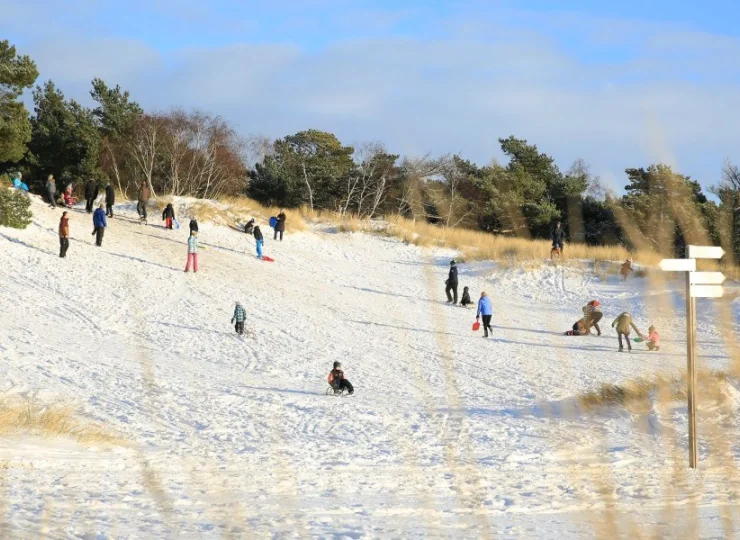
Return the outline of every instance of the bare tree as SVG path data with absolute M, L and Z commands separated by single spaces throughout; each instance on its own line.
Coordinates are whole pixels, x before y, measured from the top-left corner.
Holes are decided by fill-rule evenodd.
M 153 180 L 155 169 L 158 160 L 160 156 L 160 149 L 162 144 L 163 130 L 161 119 L 155 116 L 144 116 L 134 126 L 132 138 L 128 142 L 128 150 L 133 157 L 137 168 L 145 178 L 153 196 L 156 196 Z

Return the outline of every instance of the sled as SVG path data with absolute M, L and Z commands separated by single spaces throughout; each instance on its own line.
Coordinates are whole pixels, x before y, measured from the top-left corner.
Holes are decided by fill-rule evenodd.
M 275 260 L 273 258 L 266 256 L 263 255 L 261 259 L 262 260 L 266 262 L 275 262 Z
M 324 394 L 328 396 L 341 397 L 348 397 L 354 394 L 350 394 L 344 389 L 339 390 L 331 386 L 329 386 Z
M 173 219 L 173 222 L 175 226 L 175 228 L 179 230 L 180 228 L 180 224 L 178 220 L 177 219 Z
M 631 340 L 636 343 L 640 343 L 646 340 L 643 339 L 645 338 L 638 337 L 636 337 Z
M 278 222 L 277 217 L 272 216 L 272 217 L 269 218 L 269 226 L 274 229 L 276 226 Z
M 481 324 L 480 326 L 480 322 L 477 321 L 473 323 L 472 328 L 473 331 L 479 331 Z

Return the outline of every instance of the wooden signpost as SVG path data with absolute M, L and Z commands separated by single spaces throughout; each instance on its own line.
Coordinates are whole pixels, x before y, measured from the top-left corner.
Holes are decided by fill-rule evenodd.
M 697 246 L 689 245 L 687 249 L 687 259 L 664 259 L 659 263 L 662 271 L 679 271 L 686 272 L 686 303 L 688 406 L 689 440 L 689 468 L 697 468 L 698 456 L 698 443 L 696 423 L 696 373 L 695 369 L 696 359 L 696 298 L 718 298 L 723 296 L 723 289 L 722 284 L 725 280 L 725 276 L 719 272 L 696 272 L 696 259 L 719 259 L 724 255 L 724 251 L 721 247 L 709 246 Z

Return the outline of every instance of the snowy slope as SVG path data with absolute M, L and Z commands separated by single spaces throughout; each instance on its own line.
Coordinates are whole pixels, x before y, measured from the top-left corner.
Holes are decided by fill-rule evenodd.
M 278 261 L 272 264 L 255 260 L 253 239 L 230 228 L 201 223 L 200 273 L 184 274 L 187 220 L 179 232 L 137 223 L 131 206 L 110 222 L 102 249 L 92 245 L 90 216 L 77 209 L 71 211 L 72 242 L 67 259 L 57 258 L 59 213 L 34 200 L 34 222 L 27 230 L 0 229 L 0 352 L 3 392 L 51 403 L 76 403 L 82 416 L 104 424 L 128 443 L 118 448 L 87 447 L 67 440 L 0 439 L 1 506 L 10 536 L 59 538 L 384 537 L 480 538 L 499 534 L 516 537 L 592 537 L 614 501 L 621 516 L 650 531 L 679 536 L 690 516 L 670 506 L 692 503 L 696 484 L 704 492 L 695 509 L 703 536 L 726 534 L 726 507 L 736 502 L 722 468 L 708 463 L 699 473 L 675 476 L 673 466 L 685 462 L 686 409 L 678 405 L 665 417 L 652 413 L 646 427 L 626 411 L 572 414 L 575 395 L 599 386 L 655 373 L 678 372 L 685 365 L 682 312 L 664 308 L 681 305 L 680 284 L 655 288 L 642 279 L 623 284 L 575 267 L 546 265 L 534 270 L 500 269 L 492 262 L 461 265 L 461 286 L 469 285 L 474 300 L 484 288 L 493 297 L 495 337 L 487 341 L 470 331 L 475 312 L 445 305 L 443 285 L 451 253 L 426 251 L 388 238 L 330 233 L 319 226 L 307 233 L 290 234 L 279 244 L 266 234 L 266 252 Z M 561 335 L 580 315 L 580 306 L 595 296 L 605 308 L 604 329 L 622 311 L 629 310 L 644 331 L 651 321 L 663 332 L 664 351 L 617 355 L 615 336 L 569 338 Z M 708 303 L 699 303 L 703 367 L 723 368 L 728 361 Z M 358 392 L 347 398 L 324 397 L 326 374 L 338 359 Z M 229 322 L 236 299 L 244 304 L 253 338 L 237 339 Z

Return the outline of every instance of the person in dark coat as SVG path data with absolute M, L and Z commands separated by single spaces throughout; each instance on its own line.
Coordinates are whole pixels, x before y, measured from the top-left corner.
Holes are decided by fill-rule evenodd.
M 88 180 L 86 184 L 85 183 L 84 193 L 86 201 L 86 209 L 87 213 L 92 213 L 95 200 L 99 194 L 99 188 L 96 182 L 92 180 Z
M 283 241 L 283 236 L 285 229 L 286 216 L 282 208 L 280 212 L 277 216 L 277 222 L 276 226 L 274 230 L 274 239 L 277 240 L 279 233 L 280 241 Z
M 561 222 L 558 221 L 555 226 L 551 233 L 552 245 L 552 250 L 558 250 L 562 258 L 564 248 L 565 232 L 562 226 Z
M 247 234 L 252 234 L 253 232 L 255 220 L 256 219 L 252 218 L 246 224 L 244 228 L 244 232 Z
M 59 228 L 60 250 L 60 257 L 65 259 L 69 244 L 70 229 L 69 226 L 69 219 L 65 210 L 60 219 Z
M 263 236 L 259 227 L 260 226 L 255 226 L 253 231 L 253 235 L 255 239 L 256 243 L 256 250 L 258 259 L 262 259 L 262 249 L 264 242 Z
M 192 234 L 193 231 L 198 232 L 199 232 L 197 220 L 193 218 L 193 219 L 190 220 L 189 225 L 189 229 Z
M 165 222 L 165 229 L 173 229 L 173 223 L 175 219 L 175 215 L 174 210 L 172 203 L 168 203 L 162 214 L 162 218 Z
M 145 221 L 147 220 L 147 212 L 146 207 L 148 203 L 150 196 L 151 192 L 148 185 L 147 181 L 142 181 L 138 193 L 137 212 L 142 220 Z
M 458 294 L 458 269 L 454 260 L 450 261 L 450 268 L 448 278 L 446 281 L 446 289 L 445 291 L 448 299 L 448 303 L 457 304 Z M 453 296 L 451 293 L 454 293 L 454 298 Z
M 106 211 L 106 217 L 114 217 L 113 211 L 113 207 L 115 203 L 115 193 L 114 189 L 110 183 L 108 183 L 105 189 Z
M 328 377 L 328 383 L 336 392 L 340 392 L 343 390 L 347 390 L 350 395 L 353 394 L 354 390 L 353 385 L 345 378 L 340 362 L 334 362 L 333 367 Z
M 49 202 L 51 208 L 56 208 L 56 199 L 55 201 L 56 193 L 56 186 L 54 176 L 51 174 L 49 174 L 47 179 L 46 188 L 46 192 Z
M 105 229 L 107 225 L 106 216 L 106 212 L 102 203 L 97 210 L 93 213 L 93 219 L 94 229 L 92 235 L 96 235 L 96 246 L 101 247 L 103 239 Z

